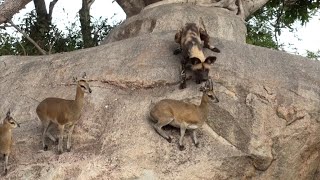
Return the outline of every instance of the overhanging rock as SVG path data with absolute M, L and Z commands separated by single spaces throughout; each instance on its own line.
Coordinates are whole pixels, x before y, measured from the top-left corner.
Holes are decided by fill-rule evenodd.
M 107 36 L 103 43 L 107 43 L 121 40 L 146 34 L 153 33 L 176 31 L 186 24 L 186 22 L 194 22 L 198 24 L 200 23 L 200 18 L 204 19 L 203 20 L 209 35 L 213 37 L 224 39 L 241 43 L 245 43 L 246 35 L 246 28 L 241 18 L 231 13 L 224 9 L 218 8 L 197 6 L 190 4 L 164 4 L 166 5 L 161 5 L 144 9 L 141 13 L 127 19 Z

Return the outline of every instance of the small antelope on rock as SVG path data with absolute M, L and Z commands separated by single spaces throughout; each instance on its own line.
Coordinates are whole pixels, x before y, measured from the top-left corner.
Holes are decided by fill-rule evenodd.
M 7 169 L 9 154 L 10 156 L 13 141 L 12 138 L 12 129 L 18 127 L 20 127 L 19 123 L 16 122 L 11 116 L 10 109 L 9 109 L 4 120 L 3 119 L 3 124 L 1 124 L 0 129 L 0 153 L 5 155 L 4 156 L 5 161 L 4 168 L 4 172 L 6 176 L 8 170 Z
M 186 67 L 191 64 L 191 69 L 195 76 L 196 83 L 199 84 L 203 81 L 208 80 L 209 71 L 210 69 L 210 65 L 216 61 L 216 57 L 214 56 L 205 57 L 203 51 L 203 47 L 211 50 L 214 52 L 220 53 L 220 50 L 212 45 L 209 44 L 209 36 L 205 28 L 200 27 L 193 23 L 186 23 L 186 25 L 178 31 L 175 35 L 175 42 L 181 46 L 173 52 L 174 54 L 178 54 L 182 52 L 183 56 L 183 60 L 181 62 L 182 67 L 181 72 L 181 78 L 180 89 L 184 89 L 186 86 L 186 79 L 187 81 L 186 72 Z M 201 19 L 201 23 L 204 25 L 202 18 Z M 201 44 L 203 40 L 203 45 Z
M 49 130 L 53 123 L 58 125 L 59 132 L 58 149 L 60 155 L 63 151 L 62 145 L 63 143 L 63 136 L 65 125 L 71 125 L 68 131 L 67 148 L 68 153 L 71 149 L 71 136 L 76 122 L 80 119 L 81 111 L 84 105 L 84 93 L 91 93 L 92 91 L 88 83 L 84 80 L 77 81 L 76 94 L 75 100 L 69 100 L 58 98 L 51 97 L 44 100 L 37 106 L 36 111 L 37 114 L 42 123 L 43 129 L 42 140 L 43 148 L 45 151 L 49 148 L 45 142 L 46 135 L 53 141 L 57 142 L 56 138 L 53 137 L 49 131 Z
M 186 129 L 192 130 L 192 138 L 196 147 L 198 147 L 198 141 L 196 135 L 196 129 L 200 128 L 207 119 L 209 98 L 215 102 L 219 102 L 218 98 L 214 95 L 212 80 L 210 79 L 206 81 L 205 86 L 202 86 L 200 89 L 203 93 L 200 105 L 190 104 L 192 103 L 186 103 L 182 101 L 170 99 L 164 99 L 160 101 L 154 105 L 150 112 L 150 117 L 157 122 L 153 126 L 156 131 L 170 143 L 172 138 L 165 133 L 162 129 L 163 126 L 170 125 L 175 127 L 180 128 L 181 135 L 179 141 L 179 149 L 184 150 L 183 138 L 185 133 Z

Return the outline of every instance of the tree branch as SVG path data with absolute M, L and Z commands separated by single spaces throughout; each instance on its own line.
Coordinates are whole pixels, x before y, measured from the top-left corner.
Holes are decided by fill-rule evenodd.
M 94 0 L 88 0 L 88 8 L 90 9 L 92 4 L 96 1 Z
M 281 0 L 279 3 L 279 4 L 280 11 L 277 11 L 277 17 L 276 21 L 274 25 L 274 36 L 277 44 L 279 47 L 278 35 L 280 35 L 280 29 L 281 29 L 280 25 L 281 21 L 280 21 L 282 16 L 284 12 L 285 0 Z
M 32 39 L 24 32 L 16 25 L 15 25 L 10 19 L 8 23 L 12 26 L 19 32 L 23 34 L 23 36 L 24 36 L 38 49 L 43 55 L 47 55 L 47 52 L 44 50 Z
M 7 22 L 11 19 L 12 19 L 13 15 L 14 15 L 19 12 L 22 8 L 24 8 L 26 4 L 27 4 L 32 0 L 5 0 L 0 6 L 0 24 Z
M 24 47 L 19 40 L 18 42 L 22 49 L 25 57 L 26 55 L 27 57 L 27 55 L 26 51 Z
M 49 18 L 49 19 L 53 19 L 52 18 L 53 9 L 55 5 L 58 1 L 59 0 L 54 0 L 50 2 L 49 9 L 49 16 L 48 14 Z
M 115 0 L 124 11 L 126 13 L 127 17 L 130 17 L 139 13 L 145 6 L 145 4 L 143 0 Z
M 0 28 L 0 29 L 4 29 L 5 31 L 6 27 L 12 27 L 7 24 L 3 24 L 5 25 L 1 25 Z

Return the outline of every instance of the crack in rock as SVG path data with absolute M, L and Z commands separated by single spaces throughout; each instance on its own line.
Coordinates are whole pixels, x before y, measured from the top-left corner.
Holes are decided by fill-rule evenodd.
M 277 109 L 277 113 L 276 113 L 278 117 L 283 119 L 287 121 L 286 125 L 288 126 L 294 122 L 298 120 L 303 119 L 308 113 L 304 110 L 299 110 L 294 106 L 289 106 L 287 107 L 279 105 Z
M 135 81 L 117 80 L 118 81 L 110 80 L 88 80 L 88 82 L 93 82 L 95 81 L 107 84 L 123 89 L 130 89 L 134 90 L 141 89 L 150 89 L 158 87 L 169 86 L 177 85 L 180 82 L 169 82 L 162 80 L 150 82 L 140 81 L 139 80 Z

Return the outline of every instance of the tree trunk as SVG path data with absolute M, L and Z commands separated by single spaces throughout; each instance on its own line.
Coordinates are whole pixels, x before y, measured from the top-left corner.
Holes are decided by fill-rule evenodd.
M 27 4 L 32 0 L 8 0 L 4 1 L 0 6 L 0 24 L 7 22 L 17 13 L 23 8 L 24 8 L 26 4 Z
M 81 27 L 82 39 L 83 37 L 84 48 L 93 47 L 94 45 L 93 37 L 91 35 L 93 34 L 91 34 L 93 30 L 92 26 L 89 24 L 91 23 L 90 18 L 90 1 L 88 0 L 82 0 L 82 7 L 79 12 L 80 18 Z
M 127 18 L 137 14 L 145 7 L 144 1 L 142 0 L 116 0 L 116 1 L 125 12 L 127 16 Z
M 36 41 L 39 46 L 43 49 L 48 49 L 49 41 L 48 43 L 48 38 L 46 38 L 47 33 L 50 31 L 51 18 L 50 18 L 46 8 L 46 5 L 44 0 L 33 0 L 34 3 L 37 16 L 37 21 L 34 26 L 35 27 L 31 27 L 30 37 L 35 41 Z

